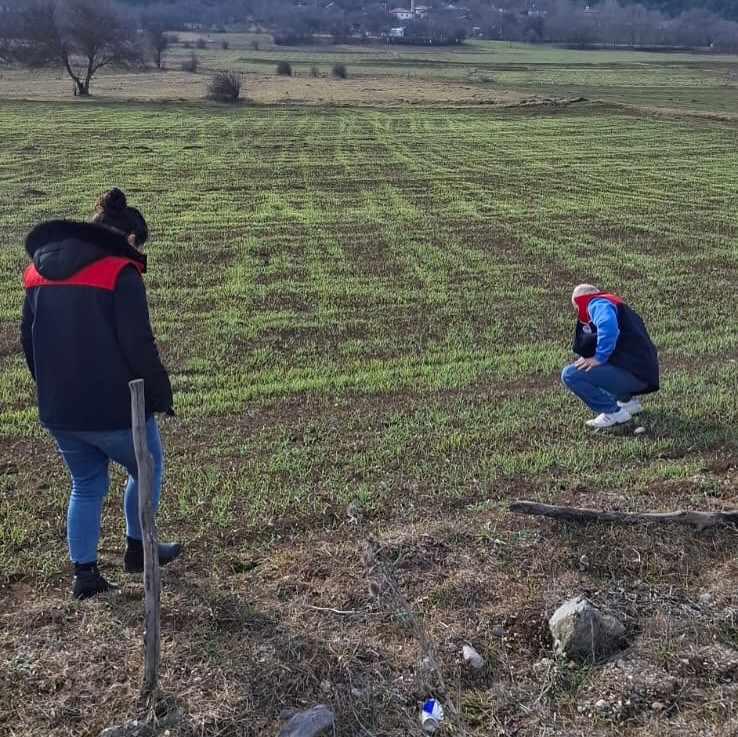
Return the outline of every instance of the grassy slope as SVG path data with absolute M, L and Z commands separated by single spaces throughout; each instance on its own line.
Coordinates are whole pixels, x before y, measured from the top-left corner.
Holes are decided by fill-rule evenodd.
M 661 721 L 635 714 L 632 733 L 663 734 L 727 720 L 734 700 L 720 673 L 682 673 L 679 663 L 712 638 L 730 646 L 737 634 L 723 614 L 734 602 L 726 583 L 734 576 L 730 534 L 621 530 L 584 531 L 512 518 L 504 510 L 514 496 L 591 506 L 657 509 L 730 506 L 735 477 L 736 307 L 728 297 L 738 276 L 734 198 L 738 132 L 731 122 L 644 116 L 591 105 L 563 111 L 323 108 L 222 108 L 197 104 L 74 104 L 0 101 L 0 424 L 0 568 L 6 633 L 0 639 L 0 720 L 19 734 L 88 734 L 131 713 L 139 670 L 140 587 L 129 580 L 121 602 L 74 605 L 63 599 L 68 580 L 63 548 L 66 477 L 49 441 L 36 427 L 32 387 L 17 351 L 18 280 L 25 261 L 19 245 L 30 223 L 49 216 L 85 216 L 85 203 L 114 181 L 145 211 L 153 231 L 147 280 L 155 328 L 177 392 L 178 419 L 162 425 L 168 466 L 161 530 L 187 540 L 189 558 L 164 576 L 163 681 L 189 715 L 176 734 L 265 733 L 281 706 L 326 700 L 339 710 L 339 734 L 405 734 L 417 701 L 433 689 L 417 666 L 418 648 L 391 598 L 372 600 L 359 552 L 370 533 L 385 541 L 412 604 L 427 619 L 470 730 L 488 735 L 496 722 L 532 736 L 564 719 L 564 735 L 593 726 L 575 707 L 601 674 L 584 670 L 536 681 L 530 666 L 547 644 L 540 618 L 564 598 L 582 590 L 626 617 L 631 637 L 658 668 L 683 680 L 677 708 Z M 584 432 L 585 411 L 558 387 L 558 371 L 568 357 L 570 286 L 581 280 L 598 282 L 626 297 L 643 313 L 661 349 L 665 385 L 642 418 L 647 434 Z M 118 565 L 120 509 L 110 500 L 100 558 L 112 573 Z M 471 638 L 494 666 L 472 681 L 458 666 L 459 642 Z M 705 589 L 713 592 L 717 605 L 692 628 L 682 615 Z M 504 622 L 509 638 L 500 643 L 488 629 Z M 358 612 L 338 618 L 311 605 Z M 544 709 L 523 710 L 544 691 Z M 580 571 L 582 552 L 594 563 Z

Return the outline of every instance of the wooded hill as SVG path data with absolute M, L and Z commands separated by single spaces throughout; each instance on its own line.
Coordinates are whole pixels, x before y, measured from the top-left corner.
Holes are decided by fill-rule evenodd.
M 140 7 L 163 7 L 175 5 L 180 7 L 188 14 L 198 14 L 198 9 L 225 10 L 252 16 L 259 19 L 280 6 L 313 6 L 319 8 L 329 5 L 350 12 L 374 12 L 383 9 L 383 5 L 390 8 L 410 5 L 409 0 L 385 3 L 375 0 L 188 0 L 155 0 L 120 0 L 123 4 Z M 658 10 L 671 18 L 691 10 L 704 9 L 728 19 L 738 20 L 738 2 L 734 0 L 619 0 L 620 6 L 639 4 L 650 10 Z M 500 7 L 514 11 L 523 10 L 548 10 L 551 6 L 562 4 L 557 0 L 469 0 L 453 4 L 468 10 L 473 19 L 475 13 L 491 6 Z M 606 0 L 573 0 L 569 4 L 576 9 L 587 5 L 595 7 Z M 425 0 L 422 4 L 432 7 L 448 5 L 450 0 Z
M 620 5 L 633 4 L 640 4 L 647 8 L 657 10 L 671 16 L 677 16 L 688 11 L 698 9 L 704 9 L 728 19 L 738 20 L 738 4 L 733 0 L 621 0 Z

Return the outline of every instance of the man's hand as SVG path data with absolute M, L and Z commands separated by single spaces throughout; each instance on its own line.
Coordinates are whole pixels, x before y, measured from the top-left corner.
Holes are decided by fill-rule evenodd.
M 574 363 L 575 367 L 579 370 L 589 371 L 593 368 L 602 364 L 593 357 L 588 358 L 580 357 Z

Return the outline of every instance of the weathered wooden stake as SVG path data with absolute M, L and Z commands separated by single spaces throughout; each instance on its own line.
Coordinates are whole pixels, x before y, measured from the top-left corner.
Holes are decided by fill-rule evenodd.
M 133 440 L 138 469 L 139 516 L 143 536 L 145 604 L 144 663 L 144 672 L 141 690 L 141 699 L 150 704 L 153 700 L 157 686 L 160 651 L 160 573 L 158 555 L 158 539 L 152 501 L 152 486 L 153 464 L 146 440 L 146 423 L 144 393 L 144 380 L 138 379 L 130 382 Z

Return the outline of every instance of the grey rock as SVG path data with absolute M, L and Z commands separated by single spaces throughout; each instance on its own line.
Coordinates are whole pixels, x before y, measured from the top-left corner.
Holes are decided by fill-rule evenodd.
M 504 628 L 503 626 L 498 624 L 493 627 L 491 631 L 491 634 L 495 637 L 500 639 L 504 637 Z
M 462 648 L 462 654 L 465 664 L 473 671 L 478 672 L 484 669 L 485 663 L 484 659 L 471 645 L 465 644 Z
M 699 600 L 701 606 L 705 607 L 709 607 L 713 606 L 714 602 L 714 597 L 708 592 L 707 592 L 700 595 Z
M 179 707 L 175 707 L 158 719 L 159 726 L 164 727 L 169 727 L 177 725 L 185 719 L 185 712 L 183 708 Z
M 98 737 L 154 737 L 155 733 L 154 729 L 146 723 L 134 722 L 125 724 L 112 726 L 104 729 Z
M 554 640 L 555 647 L 558 652 L 572 658 L 584 657 L 591 658 L 613 652 L 620 646 L 625 632 L 624 626 L 612 616 L 604 615 L 586 598 L 579 596 L 564 603 L 556 610 L 549 620 L 549 628 Z
M 279 733 L 279 737 L 316 737 L 329 731 L 332 730 L 334 722 L 334 714 L 326 705 L 318 705 L 308 710 L 298 713 L 291 717 L 283 727 Z

